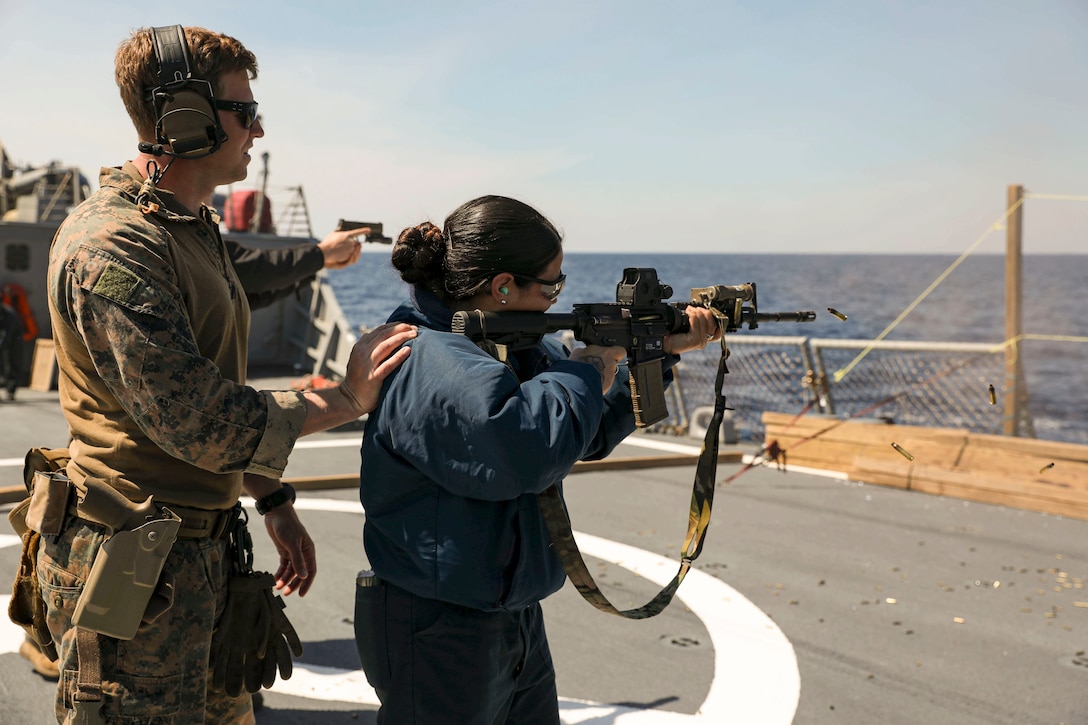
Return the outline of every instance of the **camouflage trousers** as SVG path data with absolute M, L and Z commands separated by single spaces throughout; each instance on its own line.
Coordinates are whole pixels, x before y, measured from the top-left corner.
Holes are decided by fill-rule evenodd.
M 145 723 L 151 725 L 186 725 L 211 724 L 250 725 L 255 722 L 249 694 L 233 697 L 211 688 L 209 658 L 212 633 L 224 610 L 229 572 L 225 541 L 210 538 L 177 540 L 166 561 L 162 576 L 174 576 L 174 604 L 152 623 L 143 622 L 132 641 L 101 636 L 101 669 L 103 681 L 103 717 L 107 723 Z M 72 517 L 60 535 L 41 538 L 36 570 L 47 607 L 48 625 L 58 649 L 60 675 L 55 706 L 58 723 L 69 725 L 73 722 L 72 706 L 78 678 L 76 635 L 71 619 L 97 552 L 107 537 L 104 527 Z

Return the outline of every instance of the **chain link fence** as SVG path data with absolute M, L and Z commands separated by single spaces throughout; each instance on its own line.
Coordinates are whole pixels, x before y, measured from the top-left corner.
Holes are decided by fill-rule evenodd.
M 724 391 L 738 438 L 762 442 L 764 431 L 761 419 L 763 411 L 829 413 L 843 418 L 860 417 L 884 418 L 899 424 L 963 429 L 983 433 L 1000 434 L 1003 428 L 1004 350 L 1000 345 L 971 343 L 903 342 L 759 336 L 728 336 L 727 341 L 730 353 Z M 669 390 L 670 417 L 654 428 L 657 432 L 686 433 L 699 408 L 713 405 L 713 388 L 720 348 L 713 344 L 703 351 L 685 353 L 676 370 L 676 383 Z M 869 352 L 836 383 L 834 373 L 845 368 L 865 349 Z M 1025 405 L 1021 430 L 1033 436 L 1030 414 Z M 995 385 L 992 399 L 988 386 Z

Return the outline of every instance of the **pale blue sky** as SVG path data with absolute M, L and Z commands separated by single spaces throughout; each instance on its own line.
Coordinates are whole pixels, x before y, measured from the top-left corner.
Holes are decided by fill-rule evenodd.
M 304 186 L 319 237 L 341 217 L 384 221 L 388 233 L 429 218 L 437 222 L 462 201 L 487 192 L 514 196 L 536 206 L 565 230 L 567 251 L 880 252 L 963 252 L 1003 213 L 1007 184 L 1020 183 L 1033 193 L 1088 195 L 1088 3 L 1078 0 L 816 1 L 530 2 L 342 2 L 178 3 L 173 11 L 114 0 L 0 0 L 0 140 L 18 164 L 61 160 L 96 178 L 99 165 L 116 165 L 134 153 L 134 136 L 111 79 L 115 46 L 135 27 L 172 24 L 201 25 L 234 35 L 258 55 L 262 73 L 254 85 L 268 133 L 255 150 L 271 152 L 271 184 Z M 1088 202 L 1033 200 L 1025 205 L 1024 251 L 1029 253 L 1088 252 Z M 1003 252 L 1005 235 L 995 231 L 978 251 Z

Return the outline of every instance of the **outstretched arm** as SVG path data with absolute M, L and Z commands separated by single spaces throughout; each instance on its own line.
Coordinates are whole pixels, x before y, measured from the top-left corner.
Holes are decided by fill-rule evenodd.
M 669 335 L 665 336 L 664 347 L 666 352 L 678 355 L 684 352 L 705 348 L 709 342 L 720 339 L 722 332 L 718 320 L 710 309 L 693 305 L 686 308 L 685 313 L 688 318 L 690 328 L 688 332 Z
M 359 234 L 364 236 L 370 232 L 369 227 L 342 231 L 333 231 L 320 242 L 317 246 L 321 249 L 325 259 L 324 266 L 329 269 L 343 269 L 357 262 L 360 257 L 362 244 L 358 239 Z

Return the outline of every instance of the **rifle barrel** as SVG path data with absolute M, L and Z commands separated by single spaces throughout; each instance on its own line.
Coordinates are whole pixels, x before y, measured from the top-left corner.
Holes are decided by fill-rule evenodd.
M 811 310 L 804 310 L 793 312 L 757 312 L 754 316 L 757 322 L 765 321 L 768 322 L 813 322 L 816 318 L 816 312 Z

